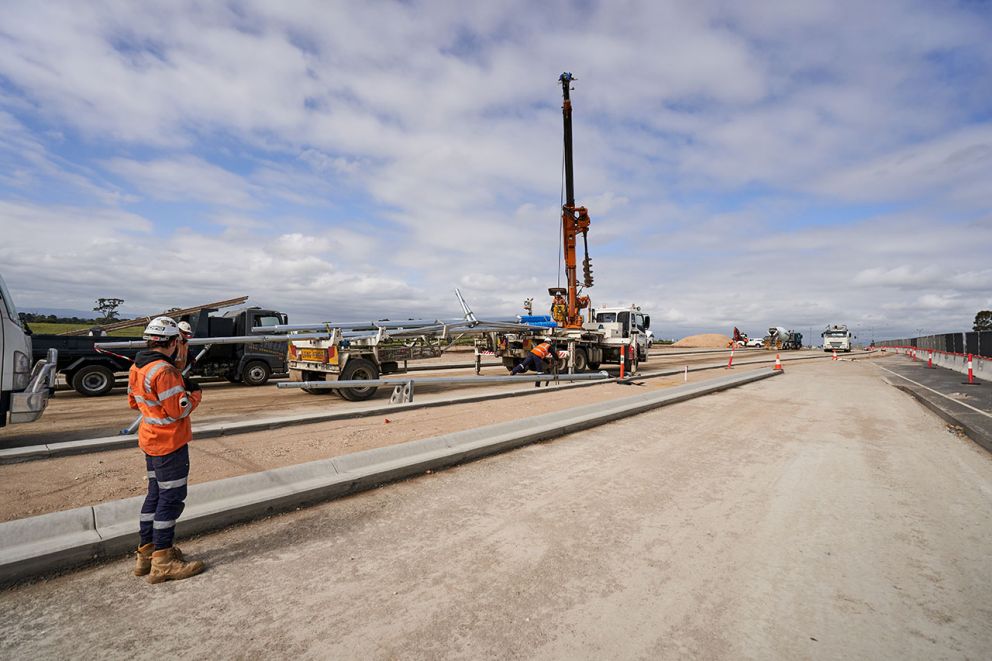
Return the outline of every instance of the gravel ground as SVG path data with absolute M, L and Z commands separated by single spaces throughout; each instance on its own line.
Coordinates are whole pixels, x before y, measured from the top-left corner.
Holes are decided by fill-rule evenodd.
M 133 422 L 136 413 L 127 407 L 125 390 L 121 388 L 104 397 L 84 397 L 73 391 L 58 392 L 39 421 L 25 425 L 11 425 L 0 429 L 0 448 L 69 441 L 114 435 Z M 203 383 L 204 401 L 195 414 L 197 422 L 223 422 L 283 413 L 327 410 L 330 406 L 339 411 L 367 406 L 371 402 L 387 403 L 391 391 L 382 388 L 370 402 L 348 402 L 334 395 L 311 395 L 295 389 L 280 390 L 273 385 L 253 388 L 225 382 Z M 652 369 L 674 366 L 719 363 L 721 359 L 719 354 L 665 356 L 663 351 L 653 352 L 648 367 Z M 417 397 L 450 396 L 459 393 L 494 391 L 504 390 L 506 386 L 460 384 L 456 385 L 422 385 L 417 387 Z M 438 376 L 464 376 L 475 374 L 473 369 L 435 371 L 418 371 L 411 374 L 415 377 Z M 424 364 L 464 363 L 472 360 L 472 353 L 454 353 Z M 502 366 L 484 368 L 483 374 L 492 376 L 508 374 Z
M 650 379 L 638 387 L 613 384 L 544 393 L 535 397 L 502 399 L 431 409 L 422 409 L 377 416 L 285 427 L 275 430 L 209 438 L 191 443 L 191 483 L 203 482 L 395 444 L 577 406 L 590 401 L 606 401 L 684 383 L 682 377 Z M 0 466 L 0 521 L 4 521 L 143 494 L 146 490 L 143 454 L 134 448 L 80 455 L 75 455 Z M 713 378 L 712 372 L 690 374 L 691 381 Z
M 129 575 L 130 562 L 122 559 L 0 592 L 0 656 L 7 658 L 184 657 L 346 659 L 526 658 L 543 659 L 662 658 L 866 658 L 987 658 L 992 645 L 992 567 L 987 554 L 992 544 L 992 457 L 953 433 L 912 399 L 884 383 L 872 366 L 858 362 L 816 363 L 772 379 L 326 504 L 185 541 L 184 551 L 210 564 L 204 576 L 154 587 Z

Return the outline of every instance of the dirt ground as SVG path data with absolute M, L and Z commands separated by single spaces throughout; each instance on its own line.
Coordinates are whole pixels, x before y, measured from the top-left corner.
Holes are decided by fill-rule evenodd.
M 191 483 L 203 482 L 410 441 L 582 405 L 590 401 L 605 401 L 683 383 L 683 376 L 648 379 L 635 386 L 608 384 L 570 390 L 544 392 L 534 397 L 502 399 L 312 424 L 289 426 L 279 429 L 196 440 L 191 445 Z M 0 522 L 139 495 L 146 491 L 142 455 L 135 447 L 108 451 L 0 465 Z M 305 395 L 310 399 L 319 399 L 355 408 L 362 403 L 346 403 L 334 397 Z M 714 378 L 714 371 L 689 373 L 689 382 Z M 679 360 L 713 363 L 713 356 L 694 357 L 678 356 Z M 768 369 L 766 364 L 738 364 L 737 370 Z M 256 416 L 275 412 L 271 403 L 265 408 L 259 400 Z M 471 392 L 499 391 L 504 388 L 473 386 Z M 811 362 L 799 361 L 788 369 L 805 369 Z M 455 394 L 441 391 L 437 396 Z M 199 423 L 199 409 L 194 415 Z
M 123 559 L 0 592 L 0 656 L 8 658 L 186 657 L 348 659 L 856 658 L 871 659 L 987 658 L 992 645 L 992 566 L 987 557 L 992 544 L 992 458 L 882 379 L 869 362 L 813 362 L 779 377 L 301 511 L 185 541 L 184 551 L 209 563 L 206 574 L 188 581 L 152 586 L 128 574 L 131 563 Z
M 114 435 L 132 423 L 137 414 L 127 407 L 125 388 L 121 387 L 102 397 L 84 397 L 73 391 L 59 391 L 51 401 L 43 416 L 38 422 L 26 425 L 10 425 L 0 430 L 0 447 L 8 447 L 83 439 Z M 262 412 L 273 414 L 325 409 L 330 405 L 345 407 L 366 405 L 346 402 L 333 395 L 311 395 L 295 389 L 283 390 L 276 388 L 274 384 L 258 387 L 252 387 L 220 381 L 202 383 L 204 394 L 203 403 L 196 412 L 197 422 L 236 420 L 251 416 L 259 417 Z M 446 364 L 472 362 L 472 353 L 455 353 L 425 364 Z M 474 373 L 474 370 L 447 370 L 439 372 L 415 372 L 417 376 L 440 376 Z M 487 367 L 483 374 L 505 374 L 505 368 Z M 389 393 L 384 390 L 377 394 L 377 399 L 388 401 Z
M 127 407 L 125 390 L 121 388 L 104 397 L 83 397 L 72 391 L 59 391 L 39 421 L 25 425 L 10 425 L 0 430 L 0 448 L 60 442 L 114 435 L 132 423 L 137 414 Z M 204 394 L 203 402 L 194 415 L 196 423 L 231 421 L 290 413 L 325 410 L 329 407 L 339 410 L 364 407 L 372 403 L 388 403 L 389 389 L 380 389 L 371 401 L 363 402 L 348 402 L 334 395 L 311 395 L 295 389 L 279 389 L 272 385 L 253 388 L 225 382 L 203 383 Z M 719 354 L 679 355 L 667 356 L 663 350 L 654 352 L 646 368 L 655 369 L 667 366 L 688 364 L 693 365 L 720 361 Z M 417 397 L 475 392 L 498 391 L 504 386 L 476 384 L 417 386 Z M 414 377 L 471 375 L 474 369 L 435 371 L 413 372 Z M 472 362 L 472 353 L 447 354 L 436 364 Z M 500 366 L 483 369 L 484 375 L 506 375 L 506 369 Z
M 360 418 L 286 427 L 281 429 L 196 440 L 191 444 L 191 483 L 203 482 L 375 448 L 578 406 L 590 401 L 605 401 L 682 384 L 682 376 L 647 380 L 636 386 L 609 384 L 544 393 L 534 397 L 503 399 Z M 142 454 L 135 447 L 90 454 L 67 456 L 14 464 L 0 464 L 0 521 L 4 521 L 143 494 L 147 488 Z M 690 373 L 690 382 L 714 378 L 712 373 Z

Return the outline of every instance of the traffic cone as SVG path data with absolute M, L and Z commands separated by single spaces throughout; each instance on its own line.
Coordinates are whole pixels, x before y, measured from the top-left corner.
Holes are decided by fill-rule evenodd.
M 832 361 L 836 361 L 838 360 L 838 356 L 836 350 L 833 350 L 832 359 Z
M 733 362 L 735 349 L 733 348 L 732 347 L 730 354 L 729 360 L 726 369 L 733 369 Z
M 784 371 L 780 360 L 780 355 L 776 353 L 776 359 L 775 364 L 773 368 L 773 370 L 779 370 Z

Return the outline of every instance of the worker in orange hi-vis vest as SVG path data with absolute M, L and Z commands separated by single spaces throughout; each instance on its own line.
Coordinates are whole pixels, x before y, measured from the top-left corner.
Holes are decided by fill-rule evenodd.
M 184 579 L 200 573 L 205 568 L 201 561 L 186 562 L 181 551 L 173 545 L 176 523 L 184 508 L 189 470 L 188 444 L 192 437 L 190 415 L 201 401 L 202 392 L 199 386 L 182 375 L 179 367 L 186 363 L 186 346 L 177 323 L 169 317 L 159 317 L 152 320 L 144 330 L 143 338 L 148 341 L 149 349 L 138 353 L 129 374 L 128 399 L 131 408 L 139 410 L 142 416 L 138 434 L 139 447 L 144 452 L 148 483 L 148 491 L 139 516 L 139 543 L 134 574 L 147 577 L 149 583 Z
M 545 361 L 551 353 L 551 346 L 550 342 L 545 341 L 533 347 L 527 357 L 519 364 L 514 367 L 511 371 L 511 375 L 516 375 L 525 372 L 529 370 L 533 370 L 539 374 L 543 372 L 546 366 Z

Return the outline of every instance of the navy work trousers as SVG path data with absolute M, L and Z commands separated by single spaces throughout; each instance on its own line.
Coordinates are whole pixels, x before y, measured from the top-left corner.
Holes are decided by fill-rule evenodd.
M 522 362 L 513 368 L 511 375 L 519 374 L 529 370 L 533 370 L 539 374 L 543 373 L 544 369 L 546 365 L 544 360 L 531 352 Z
M 141 509 L 140 520 L 140 541 L 142 545 L 153 542 L 156 550 L 172 547 L 176 522 L 184 509 L 189 471 L 189 457 L 188 444 L 183 447 L 167 455 L 161 456 L 145 455 L 148 483 L 148 491 Z

